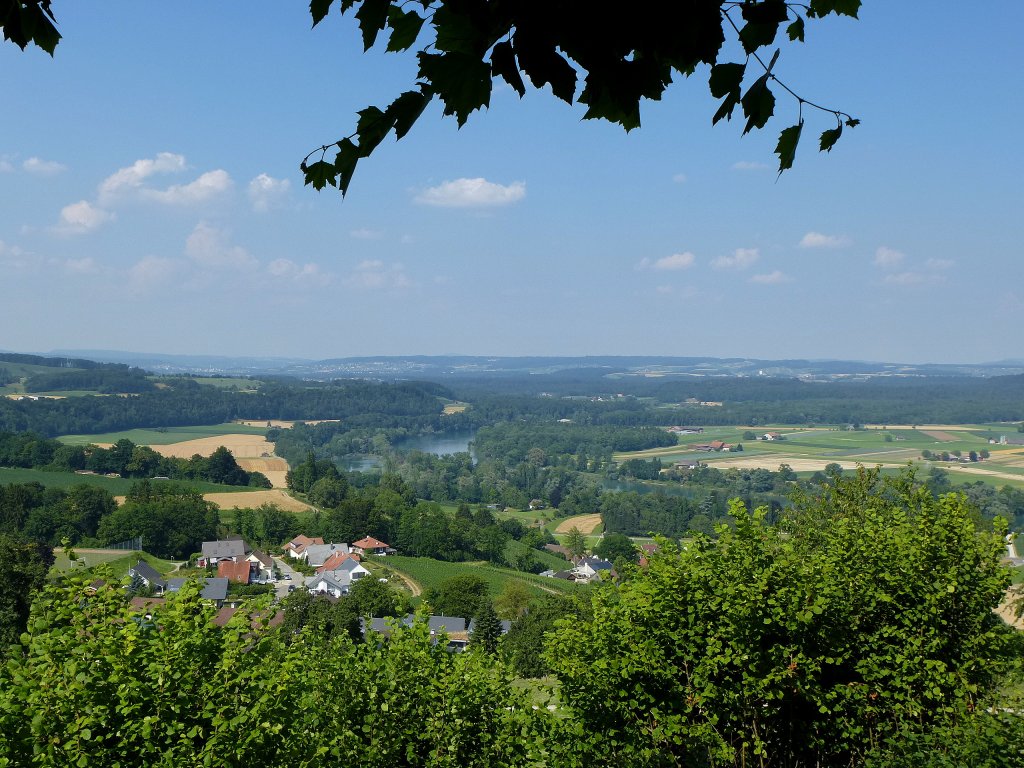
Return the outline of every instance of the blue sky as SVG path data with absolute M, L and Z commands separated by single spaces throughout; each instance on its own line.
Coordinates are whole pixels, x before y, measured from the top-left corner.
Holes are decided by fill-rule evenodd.
M 334 14 L 313 31 L 304 3 L 109 2 L 84 4 L 58 0 L 54 5 L 64 37 L 54 57 L 0 44 L 5 90 L 0 134 L 0 348 L 36 353 L 58 348 L 312 357 L 382 354 L 639 354 L 841 358 L 918 362 L 979 362 L 1024 356 L 1024 285 L 1020 131 L 1024 121 L 1024 6 L 1003 0 L 970 15 L 962 2 L 866 2 L 859 21 L 838 18 L 808 25 L 807 44 L 785 47 L 775 73 L 807 98 L 839 107 L 863 120 L 826 156 L 813 146 L 831 118 L 810 114 L 795 168 L 776 180 L 773 151 L 778 130 L 795 121 L 796 106 L 781 97 L 770 129 L 741 137 L 742 121 L 710 127 L 715 106 L 701 72 L 643 108 L 644 127 L 632 132 L 588 120 L 543 90 L 520 99 L 506 86 L 461 130 L 434 105 L 402 142 L 386 141 L 359 169 L 348 198 L 303 187 L 298 165 L 306 151 L 351 133 L 358 108 L 385 104 L 414 81 L 413 57 L 362 51 L 354 20 Z

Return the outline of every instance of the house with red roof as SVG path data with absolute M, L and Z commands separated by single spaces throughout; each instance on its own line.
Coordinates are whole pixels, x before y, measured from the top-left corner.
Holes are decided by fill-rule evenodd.
M 370 554 L 375 555 L 383 555 L 396 552 L 388 544 L 372 537 L 367 536 L 351 545 L 351 549 L 355 552 L 362 555 Z
M 229 560 L 222 560 L 218 562 L 217 573 L 218 577 L 225 578 L 232 582 L 240 584 L 248 584 L 250 581 L 250 576 L 253 564 L 249 561 L 244 559 L 236 562 Z

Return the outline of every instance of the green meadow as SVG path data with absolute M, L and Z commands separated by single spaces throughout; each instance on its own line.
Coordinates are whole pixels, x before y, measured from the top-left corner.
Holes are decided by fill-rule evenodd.
M 514 581 L 523 584 L 533 596 L 564 592 L 574 589 L 576 585 L 567 582 L 495 566 L 481 562 L 445 562 L 428 558 L 397 556 L 388 556 L 384 558 L 374 558 L 375 563 L 406 575 L 415 582 L 425 591 L 439 587 L 444 582 L 453 577 L 463 575 L 472 575 L 480 577 L 487 583 L 492 595 L 499 595 L 508 583 Z
M 88 485 L 102 488 L 115 496 L 124 496 L 139 479 L 111 478 L 99 475 L 83 475 L 70 472 L 52 472 L 34 469 L 10 468 L 0 468 L 0 485 L 28 483 L 36 482 L 47 488 L 68 488 L 78 485 Z M 204 494 L 209 493 L 243 492 L 254 490 L 245 486 L 231 486 L 199 481 L 167 481 L 157 480 L 149 482 L 172 482 L 192 488 Z
M 109 433 L 77 435 L 66 435 L 58 438 L 61 442 L 71 445 L 81 445 L 105 443 L 114 443 L 122 439 L 127 439 L 138 445 L 164 445 L 202 438 L 219 436 L 227 434 L 247 434 L 264 435 L 267 430 L 263 427 L 256 427 L 233 423 L 214 425 L 183 426 L 149 429 L 135 429 Z

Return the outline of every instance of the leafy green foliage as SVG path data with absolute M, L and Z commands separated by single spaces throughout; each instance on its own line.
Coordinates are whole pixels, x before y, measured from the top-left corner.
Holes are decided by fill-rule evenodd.
M 0 662 L 7 657 L 9 647 L 17 644 L 21 635 L 25 630 L 33 597 L 44 585 L 48 571 L 54 560 L 52 549 L 48 546 L 25 540 L 17 536 L 0 531 Z
M 198 587 L 192 582 L 165 605 L 149 607 L 152 619 L 130 609 L 114 586 L 90 594 L 81 578 L 48 588 L 34 606 L 23 655 L 0 669 L 0 764 L 17 768 L 32 765 L 135 767 L 201 765 L 316 766 L 359 755 L 359 764 L 375 768 L 406 766 L 512 766 L 538 764 L 546 723 L 511 685 L 506 672 L 479 654 L 451 654 L 432 644 L 426 624 L 396 630 L 385 643 L 356 643 L 344 632 L 327 635 L 307 628 L 297 634 L 268 631 L 268 611 L 239 611 L 223 630 L 211 625 L 213 609 L 201 604 Z
M 1006 636 L 992 612 L 1008 582 L 1000 564 L 1001 536 L 975 528 L 974 512 L 961 495 L 936 498 L 908 477 L 886 480 L 863 470 L 855 477 L 838 480 L 817 497 L 804 499 L 778 527 L 764 524 L 764 511 L 751 515 L 735 505 L 736 530 L 722 528 L 717 543 L 700 537 L 680 552 L 665 540 L 647 569 L 615 591 L 595 594 L 593 621 L 563 624 L 548 647 L 547 660 L 561 681 L 561 696 L 582 724 L 581 732 L 601 735 L 580 743 L 583 757 L 614 754 L 620 763 L 641 764 L 657 756 L 683 764 L 856 765 L 875 751 L 893 747 L 908 734 L 965 723 L 982 705 L 1006 651 Z
M 570 104 L 579 103 L 586 107 L 584 118 L 608 120 L 630 130 L 641 125 L 641 101 L 659 99 L 677 76 L 690 77 L 702 64 L 711 68 L 711 94 L 723 100 L 712 121 L 730 117 L 736 105 L 742 103 L 747 122 L 744 132 L 764 126 L 774 113 L 775 99 L 767 85 L 778 51 L 762 76 L 740 95 L 746 64 L 718 62 L 728 30 L 736 35 L 748 59 L 774 43 L 783 26 L 790 41 L 804 41 L 805 21 L 785 0 L 748 0 L 741 2 L 663 4 L 647 0 L 623 13 L 592 13 L 581 19 L 578 3 L 560 0 L 539 4 L 522 0 L 494 3 L 477 0 L 425 0 L 421 4 L 427 13 L 424 17 L 397 0 L 341 0 L 340 13 L 353 12 L 362 34 L 364 46 L 368 50 L 387 27 L 392 30 L 385 50 L 399 52 L 417 48 L 419 93 L 416 104 L 396 101 L 384 110 L 374 107 L 362 111 L 354 134 L 310 153 L 301 166 L 308 184 L 319 190 L 330 184 L 347 193 L 357 162 L 369 155 L 392 129 L 400 139 L 434 96 L 441 99 L 444 115 L 453 115 L 461 127 L 473 112 L 489 104 L 494 79 L 501 78 L 523 97 L 526 91 L 523 73 L 537 89 L 549 86 L 554 96 Z M 855 17 L 861 0 L 828 0 L 803 6 L 809 20 L 837 13 Z M 329 0 L 312 0 L 310 10 L 314 26 L 322 23 L 334 3 Z M 379 119 L 364 125 L 363 116 L 371 111 Z M 326 159 L 327 151 L 337 148 L 333 162 Z M 732 17 L 738 8 L 743 27 Z M 817 107 L 840 117 L 843 113 Z M 309 162 L 318 151 L 320 159 Z

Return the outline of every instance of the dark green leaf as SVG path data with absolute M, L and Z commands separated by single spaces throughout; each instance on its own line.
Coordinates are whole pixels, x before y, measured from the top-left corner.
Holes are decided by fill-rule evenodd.
M 775 152 L 779 157 L 779 174 L 792 167 L 803 126 L 802 119 L 797 125 L 791 126 L 781 131 Z
M 732 113 L 739 102 L 739 97 L 730 93 L 720 106 L 713 117 L 713 125 L 725 118 L 731 120 Z
M 729 94 L 735 94 L 738 101 L 741 85 L 745 71 L 745 64 L 731 63 L 715 64 L 710 70 L 709 85 L 711 94 L 716 98 L 722 98 Z
M 841 123 L 834 129 L 828 129 L 822 132 L 820 139 L 820 151 L 824 151 L 829 152 L 841 136 L 843 128 Z
M 339 150 L 333 166 L 334 172 L 337 176 L 337 184 L 332 179 L 331 183 L 339 188 L 343 196 L 347 193 L 352 178 L 358 161 L 362 155 L 360 148 L 347 138 L 339 142 Z
M 368 156 L 394 126 L 395 122 L 394 116 L 375 107 L 368 107 L 358 113 L 359 117 L 356 131 L 359 138 L 359 148 L 363 156 Z
M 310 5 L 310 11 L 313 21 L 314 27 L 322 21 L 327 15 L 334 0 L 311 0 Z
M 421 52 L 417 55 L 420 63 L 419 75 L 430 85 L 430 89 L 440 97 L 445 104 L 444 115 L 454 114 L 460 126 L 464 125 L 470 113 L 481 107 L 488 105 L 492 86 L 490 65 L 473 56 L 457 53 L 432 54 Z
M 860 120 L 853 118 L 848 118 L 845 122 L 846 126 L 851 128 L 855 127 L 860 124 Z
M 492 76 L 501 76 L 522 98 L 525 94 L 525 85 L 520 74 L 511 42 L 505 41 L 494 46 L 491 55 L 491 66 Z
M 746 53 L 751 54 L 759 48 L 771 44 L 775 39 L 779 26 L 788 19 L 788 10 L 784 0 L 766 0 L 755 4 L 743 4 L 742 9 L 742 15 L 746 23 L 739 33 L 740 40 Z
M 536 41 L 522 34 L 517 34 L 515 41 L 515 52 L 522 71 L 526 73 L 535 87 L 540 88 L 544 85 L 550 83 L 553 95 L 568 103 L 573 103 L 576 91 L 577 71 L 555 49 L 548 41 Z
M 335 167 L 334 165 L 323 160 L 304 166 L 303 170 L 305 178 L 305 184 L 312 185 L 317 191 L 321 190 L 328 184 L 337 187 Z
M 485 51 L 491 46 L 487 38 L 487 29 L 481 26 L 481 21 L 463 10 L 452 10 L 449 5 L 443 5 L 434 12 L 431 20 L 436 32 L 435 46 L 439 51 L 460 53 L 482 57 Z
M 831 13 L 839 15 L 845 15 L 857 18 L 861 4 L 861 0 L 810 0 L 808 12 L 808 16 L 814 18 L 814 17 L 821 18 Z
M 414 44 L 420 32 L 425 19 L 412 11 L 406 12 L 396 6 L 391 6 L 388 15 L 388 25 L 393 29 L 386 50 L 390 52 L 397 52 L 406 50 Z
M 364 0 L 355 14 L 361 31 L 365 50 L 369 50 L 373 45 L 379 33 L 386 25 L 391 4 L 390 0 Z
M 743 132 L 745 134 L 754 128 L 763 128 L 774 112 L 775 98 L 768 86 L 768 75 L 766 74 L 757 79 L 743 96 L 741 100 L 744 114 L 748 119 Z
M 402 94 L 388 107 L 387 112 L 393 115 L 396 139 L 400 139 L 405 136 L 422 113 L 433 97 L 433 93 L 421 86 L 421 91 L 407 91 Z
M 802 17 L 797 16 L 796 20 L 787 26 L 787 31 L 790 41 L 804 41 L 804 21 Z

